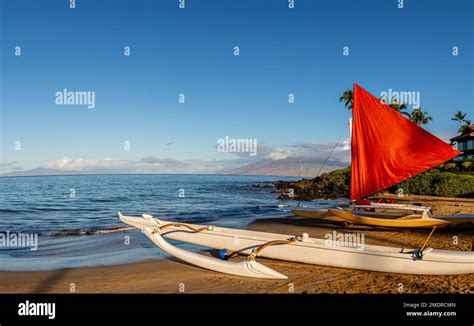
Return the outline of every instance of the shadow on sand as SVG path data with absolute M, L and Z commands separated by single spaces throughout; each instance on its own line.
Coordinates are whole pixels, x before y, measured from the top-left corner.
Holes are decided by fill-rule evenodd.
M 46 293 L 51 292 L 54 288 L 54 286 L 58 284 L 62 281 L 63 281 L 65 277 L 68 272 L 68 269 L 60 269 L 54 271 L 50 274 L 41 282 L 33 289 L 32 293 Z M 62 292 L 68 292 L 69 288 L 68 289 L 69 285 L 67 285 L 67 288 L 65 285 L 64 291 L 59 291 Z

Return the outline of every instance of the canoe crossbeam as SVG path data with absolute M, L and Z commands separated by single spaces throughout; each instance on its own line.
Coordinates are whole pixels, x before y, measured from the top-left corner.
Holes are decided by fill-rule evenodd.
M 183 227 L 188 229 L 194 232 L 199 232 L 207 230 L 207 231 L 211 231 L 215 229 L 215 225 L 203 226 L 205 227 L 197 228 L 193 227 L 187 224 L 181 223 L 171 223 L 164 225 L 157 228 L 153 231 L 153 233 L 158 232 L 171 227 Z
M 254 260 L 261 251 L 270 246 L 282 244 L 290 244 L 295 242 L 300 241 L 297 237 L 291 237 L 291 238 L 284 240 L 275 240 L 267 242 L 252 250 L 252 253 L 248 256 L 248 260 Z
M 301 240 L 302 237 L 291 237 L 285 240 L 275 240 L 269 241 L 252 250 L 252 253 L 246 258 L 250 261 L 253 260 L 266 248 L 270 246 L 282 244 L 290 244 Z M 199 228 L 191 227 L 193 226 L 183 223 L 170 223 L 153 229 L 152 234 L 159 233 L 164 230 L 168 228 L 175 227 L 181 227 L 186 228 L 196 233 L 201 232 L 206 230 L 211 231 L 215 229 L 215 225 L 204 226 Z M 234 256 L 238 252 L 232 252 L 231 256 Z
M 430 212 L 431 208 L 432 207 L 422 206 L 412 205 L 402 204 L 398 204 L 376 203 L 372 203 L 369 205 L 352 205 L 353 208 L 360 209 L 376 208 L 385 209 L 391 209 L 406 210 L 415 211 L 426 212 L 426 213 Z
M 252 253 L 246 258 L 250 261 L 255 260 L 258 255 L 266 248 L 270 246 L 278 245 L 283 244 L 290 244 L 301 240 L 305 235 L 298 237 L 294 236 L 289 238 L 285 240 L 275 240 L 269 241 L 252 250 Z M 215 225 L 204 226 L 199 228 L 196 228 L 184 223 L 170 223 L 153 229 L 152 234 L 159 233 L 163 230 L 173 227 L 181 227 L 186 228 L 196 233 L 204 231 L 211 231 L 215 229 Z M 229 258 L 235 255 L 239 252 L 233 252 L 227 257 Z

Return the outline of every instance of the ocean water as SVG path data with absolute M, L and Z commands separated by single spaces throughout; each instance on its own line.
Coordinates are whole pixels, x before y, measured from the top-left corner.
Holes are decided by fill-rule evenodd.
M 46 270 L 73 267 L 118 264 L 166 256 L 137 230 L 131 229 L 117 218 L 117 211 L 130 215 L 150 214 L 168 220 L 242 228 L 255 219 L 283 216 L 288 216 L 290 209 L 297 203 L 278 200 L 271 183 L 278 180 L 293 180 L 297 178 L 249 176 L 204 175 L 76 175 L 72 176 L 53 176 L 0 178 L 0 233 L 26 233 L 38 236 L 38 247 L 17 247 L 0 245 L 0 270 L 18 271 L 27 270 Z M 322 208 L 335 205 L 340 201 L 321 201 L 305 202 L 305 206 Z M 173 243 L 191 250 L 197 249 L 189 244 Z

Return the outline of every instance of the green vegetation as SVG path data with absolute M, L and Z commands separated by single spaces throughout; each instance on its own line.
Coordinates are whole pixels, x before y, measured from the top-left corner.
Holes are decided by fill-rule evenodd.
M 395 110 L 396 111 L 409 118 L 410 118 L 410 113 L 406 111 L 407 109 L 407 104 L 405 103 L 399 103 L 398 100 L 391 98 L 393 99 L 390 99 L 388 106 Z
M 404 181 L 387 189 L 388 192 L 397 193 L 397 189 L 403 189 L 404 195 L 421 195 L 451 197 L 474 197 L 474 160 L 467 160 L 463 161 L 451 162 L 439 166 Z M 280 181 L 274 184 L 280 194 L 278 199 L 312 200 L 313 199 L 331 199 L 345 197 L 349 197 L 350 191 L 350 167 L 342 169 L 333 171 L 329 173 L 325 173 L 320 176 L 313 179 L 305 179 L 294 182 L 288 182 Z M 293 189 L 293 196 L 291 196 L 290 189 Z
M 465 161 L 463 162 L 451 162 L 430 170 L 406 180 L 388 189 L 389 191 L 394 193 L 399 189 L 403 189 L 404 194 L 415 195 L 424 195 L 450 197 L 474 197 L 474 166 L 471 161 Z
M 353 92 L 351 89 L 347 89 L 349 90 L 344 91 L 340 98 L 339 97 L 339 102 L 344 102 L 345 106 L 348 110 L 352 110 L 353 104 Z
M 426 111 L 422 111 L 421 108 L 414 108 L 411 113 L 406 111 L 408 107 L 406 103 L 399 103 L 396 99 L 392 98 L 387 105 L 396 111 L 405 116 L 413 122 L 420 126 L 428 124 L 428 122 L 432 121 L 433 119 Z M 349 110 L 352 110 L 353 106 L 353 91 L 350 89 L 344 91 L 342 95 L 339 98 L 339 102 L 344 102 L 345 107 Z M 470 124 L 470 121 L 464 119 L 466 115 L 463 115 L 460 120 L 454 118 L 451 120 L 461 121 Z M 457 113 L 462 114 L 462 111 Z
M 433 120 L 434 119 L 430 116 L 428 116 L 428 112 L 425 112 L 420 109 L 422 108 L 417 108 L 412 111 L 413 112 L 409 115 L 409 119 L 416 124 L 419 125 L 419 126 L 428 124 L 428 122 Z

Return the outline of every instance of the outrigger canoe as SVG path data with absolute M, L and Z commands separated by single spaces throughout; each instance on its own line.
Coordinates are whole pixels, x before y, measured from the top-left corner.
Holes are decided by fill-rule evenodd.
M 207 269 L 230 274 L 250 277 L 283 279 L 285 276 L 262 265 L 248 264 L 229 261 L 185 251 L 175 247 L 165 241 L 166 238 L 209 248 L 222 249 L 240 254 L 249 256 L 248 261 L 254 261 L 256 256 L 273 259 L 292 262 L 392 273 L 435 275 L 446 275 L 474 273 L 474 252 L 443 250 L 428 248 L 421 249 L 411 248 L 402 248 L 368 245 L 362 247 L 334 246 L 325 239 L 310 238 L 307 234 L 296 236 L 219 227 L 177 223 L 163 221 L 146 214 L 141 217 L 126 216 L 118 213 L 121 221 L 140 230 L 167 253 L 189 263 Z
M 351 129 L 351 168 L 350 199 L 353 211 L 330 209 L 329 212 L 349 223 L 360 225 L 383 227 L 404 228 L 421 228 L 443 226 L 449 225 L 450 221 L 430 216 L 428 207 L 418 207 L 411 205 L 373 203 L 367 205 L 365 198 L 439 165 L 461 154 L 461 152 L 417 125 L 358 85 L 354 83 Z M 367 213 L 367 208 L 373 209 L 375 205 L 387 209 L 422 210 L 422 215 L 416 214 L 393 218 L 389 216 L 377 216 L 377 211 L 373 214 Z
M 345 220 L 333 215 L 329 214 L 327 209 L 319 210 L 292 209 L 291 212 L 293 215 L 303 217 L 314 219 L 317 219 L 325 221 L 334 222 L 345 222 Z
M 466 227 L 473 227 L 474 225 L 474 214 L 459 214 L 447 216 L 445 215 L 440 215 L 430 214 L 430 217 L 438 219 L 447 221 L 449 223 L 448 227 L 459 227 L 457 226 Z
M 384 227 L 407 228 L 431 228 L 437 226 L 444 226 L 450 223 L 444 220 L 428 217 L 422 217 L 419 215 L 410 215 L 405 217 L 397 218 L 382 218 L 372 217 L 356 214 L 349 210 L 335 209 L 328 209 L 329 213 L 334 215 L 349 223 L 353 224 L 371 226 Z
M 324 221 L 339 222 L 345 222 L 348 221 L 338 216 L 332 214 L 326 209 L 319 210 L 303 209 L 295 209 L 291 210 L 292 215 L 303 217 L 314 219 L 319 219 Z M 365 215 L 373 217 L 379 217 L 388 219 L 392 219 L 405 218 L 414 215 L 401 212 L 400 213 L 396 212 L 364 212 Z M 354 214 L 363 214 L 358 212 L 354 211 Z
M 297 216 L 329 222 L 334 222 L 339 224 L 343 223 L 347 225 L 362 225 L 360 219 L 361 218 L 351 218 L 346 215 L 344 217 L 340 217 L 331 213 L 326 209 L 321 210 L 301 209 L 294 209 L 290 212 L 295 216 Z M 358 210 L 352 210 L 352 213 L 358 217 L 362 216 L 366 218 L 371 218 L 369 221 L 374 222 L 372 218 L 376 218 L 388 220 L 406 220 L 423 219 L 423 214 L 415 214 L 411 213 L 409 214 L 402 212 L 369 212 Z M 435 219 L 446 221 L 448 223 L 438 225 L 438 227 L 463 227 L 470 228 L 474 227 L 474 214 L 439 215 L 433 214 L 428 214 L 428 217 Z M 369 224 L 372 226 L 379 226 L 376 220 L 375 223 Z

